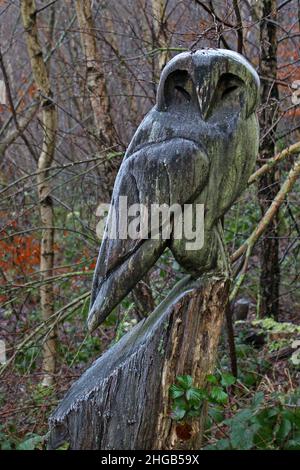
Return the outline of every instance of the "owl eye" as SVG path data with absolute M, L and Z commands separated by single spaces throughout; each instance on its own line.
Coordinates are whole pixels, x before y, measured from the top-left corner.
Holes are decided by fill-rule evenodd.
M 240 112 L 244 106 L 245 94 L 245 84 L 240 78 L 233 74 L 226 73 L 221 76 L 211 99 L 206 115 L 206 119 L 217 121 L 224 119 L 224 114 L 227 116 L 233 116 Z
M 220 79 L 217 87 L 217 91 L 219 95 L 219 98 L 221 101 L 225 99 L 231 97 L 229 98 L 233 97 L 235 91 L 237 91 L 241 90 L 243 86 L 243 82 L 237 77 L 231 74 L 227 73 L 222 75 Z
M 169 75 L 166 81 L 164 91 L 165 101 L 167 108 L 172 108 L 172 110 L 177 111 L 183 112 L 183 107 L 186 111 L 192 107 L 193 109 L 194 102 L 197 103 L 195 88 L 192 80 L 188 72 L 184 70 L 176 70 Z
M 232 93 L 236 90 L 238 89 L 238 85 L 231 85 L 231 86 L 229 85 L 222 93 L 221 98 L 222 100 L 226 98 Z

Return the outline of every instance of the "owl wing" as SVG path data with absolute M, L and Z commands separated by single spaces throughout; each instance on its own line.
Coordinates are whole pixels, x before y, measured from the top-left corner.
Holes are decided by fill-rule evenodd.
M 112 198 L 112 202 L 108 216 L 105 233 L 100 249 L 93 280 L 91 300 L 91 306 L 88 318 L 88 326 L 90 330 L 95 329 L 132 289 L 145 274 L 155 263 L 168 244 L 168 240 L 145 238 L 120 238 L 119 228 L 123 226 L 121 218 L 125 207 L 124 196 L 127 197 L 127 207 L 137 204 L 144 205 L 150 216 L 152 204 L 162 205 L 183 204 L 192 202 L 205 185 L 208 178 L 209 163 L 206 155 L 195 142 L 181 138 L 175 138 L 171 140 L 146 146 L 124 159 L 117 176 Z M 113 227 L 117 228 L 116 238 L 112 238 L 108 230 Z M 130 221 L 125 222 L 127 231 Z

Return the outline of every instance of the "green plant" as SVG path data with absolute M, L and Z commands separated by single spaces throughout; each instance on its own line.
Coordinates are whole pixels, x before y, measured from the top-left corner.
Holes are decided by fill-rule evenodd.
M 170 396 L 172 400 L 171 410 L 172 408 L 171 418 L 177 421 L 186 420 L 190 418 L 194 418 L 200 415 L 203 404 L 206 401 L 212 404 L 223 404 L 227 402 L 228 398 L 227 388 L 235 383 L 235 378 L 229 373 L 218 374 L 214 375 L 211 374 L 207 376 L 207 381 L 210 386 L 206 389 L 197 388 L 193 386 L 193 379 L 190 375 L 176 376 L 176 383 L 171 385 L 170 390 Z
M 25 436 L 27 437 L 22 441 L 20 442 L 16 445 L 16 450 L 41 450 L 43 449 L 46 438 L 46 436 L 42 436 L 32 433 Z
M 0 450 L 10 450 L 14 448 L 15 442 L 14 438 L 11 438 L 11 430 L 13 434 L 15 430 L 14 429 L 10 429 L 11 427 L 10 423 L 7 427 L 9 428 L 7 430 L 4 425 L 0 425 Z
M 36 346 L 31 346 L 23 351 L 16 357 L 15 366 L 18 371 L 23 374 L 30 372 L 31 372 L 36 369 L 36 364 L 38 356 L 40 352 L 39 348 Z
M 230 418 L 223 420 L 217 425 L 225 430 L 226 437 L 216 441 L 216 442 L 205 447 L 206 450 L 223 450 L 278 449 L 289 450 L 300 449 L 300 408 L 296 405 L 291 404 L 294 399 L 299 400 L 299 396 L 295 397 L 283 397 L 274 393 L 274 402 L 264 405 L 265 397 L 263 392 L 257 392 L 248 407 L 241 409 Z
M 290 359 L 292 364 L 295 366 L 299 366 L 300 364 L 300 340 L 295 340 L 291 345 L 291 346 L 294 350 L 294 351 Z
M 43 449 L 47 436 L 43 436 L 33 433 L 29 433 L 24 436 L 22 440 L 16 437 L 16 431 L 15 427 L 12 423 L 8 423 L 6 427 L 4 425 L 0 425 L 0 450 L 39 450 Z
M 259 384 L 263 376 L 271 367 L 271 363 L 267 361 L 261 351 L 251 344 L 245 344 L 245 339 L 249 332 L 248 323 L 239 321 L 235 323 L 238 324 L 237 335 L 235 338 L 236 353 L 238 365 L 238 380 L 247 387 L 251 387 L 252 388 Z M 229 367 L 228 357 L 225 350 L 220 360 L 220 367 L 224 369 Z
M 288 334 L 299 333 L 300 335 L 300 326 L 289 322 L 278 322 L 273 319 L 274 318 L 266 317 L 268 318 L 254 320 L 252 321 L 252 325 L 261 327 L 264 330 L 269 333 L 284 333 Z
M 197 388 L 193 387 L 193 379 L 190 375 L 185 375 L 176 377 L 176 383 L 171 385 L 170 390 L 170 394 L 172 401 L 172 407 L 171 418 L 178 421 L 188 418 L 199 416 L 204 401 L 207 397 L 206 393 L 201 390 Z

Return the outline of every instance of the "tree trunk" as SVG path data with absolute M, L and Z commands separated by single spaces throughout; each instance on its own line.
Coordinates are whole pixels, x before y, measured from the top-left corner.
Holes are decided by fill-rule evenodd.
M 54 156 L 57 126 L 57 111 L 52 99 L 52 92 L 47 68 L 44 60 L 41 46 L 39 42 L 36 20 L 36 8 L 35 1 L 29 0 L 22 0 L 21 5 L 22 16 L 26 37 L 28 53 L 30 58 L 34 81 L 41 96 L 43 135 L 42 149 L 38 161 L 38 171 L 37 180 L 40 214 L 42 226 L 41 252 L 40 267 L 42 281 L 40 291 L 42 316 L 44 321 L 48 320 L 54 312 L 54 299 L 53 284 L 48 282 L 47 279 L 52 277 L 53 273 L 54 250 L 53 205 L 51 195 L 51 187 L 49 183 L 50 171 Z M 48 336 L 44 343 L 43 356 L 44 385 L 51 385 L 55 371 L 56 347 L 56 331 L 52 330 Z
M 106 150 L 111 152 L 114 145 L 113 130 L 113 125 L 111 117 L 110 102 L 107 85 L 104 72 L 100 66 L 100 55 L 97 48 L 96 37 L 96 32 L 92 14 L 91 0 L 76 0 L 75 4 L 78 23 L 81 35 L 81 42 L 85 57 L 86 63 L 86 70 L 87 86 L 94 118 L 95 133 L 99 143 L 99 151 L 102 152 Z M 99 171 L 101 178 L 101 188 L 100 192 L 101 202 L 110 202 L 115 178 L 120 162 L 119 160 L 109 158 L 100 166 Z
M 171 407 L 169 390 L 178 375 L 192 375 L 195 387 L 206 388 L 207 375 L 214 371 L 218 343 L 228 300 L 229 280 L 222 276 L 212 275 L 200 282 L 190 280 L 189 276 L 178 283 L 168 296 L 147 319 L 143 320 L 117 343 L 100 357 L 71 388 L 50 419 L 50 435 L 48 445 L 51 450 L 68 441 L 71 449 L 118 449 L 122 450 L 153 449 L 188 449 L 195 450 L 201 447 L 204 424 L 207 412 L 207 406 L 202 407 L 201 416 L 183 422 L 173 421 L 170 416 Z
M 170 57 L 168 49 L 167 37 L 166 26 L 166 2 L 162 0 L 152 0 L 153 22 L 153 27 L 155 38 L 155 46 L 159 49 L 158 58 L 158 63 L 159 75 L 162 70 L 168 61 Z
M 263 104 L 263 108 L 260 117 L 261 134 L 262 138 L 260 150 L 260 155 L 263 160 L 271 158 L 275 155 L 276 133 L 276 125 L 274 125 L 278 116 L 278 87 L 276 83 L 277 73 L 277 38 L 276 34 L 277 6 L 277 0 L 263 0 L 260 25 L 260 40 L 261 46 L 260 69 L 260 74 L 262 78 L 261 95 L 261 100 Z M 261 267 L 260 280 L 260 316 L 271 316 L 277 319 L 279 311 L 279 299 L 280 277 L 278 225 L 279 221 L 279 214 L 278 212 L 269 225 L 262 240 L 261 244 L 260 263 Z M 279 181 L 278 170 L 272 169 L 260 179 L 258 196 L 262 214 L 264 215 L 275 197 L 279 189 Z

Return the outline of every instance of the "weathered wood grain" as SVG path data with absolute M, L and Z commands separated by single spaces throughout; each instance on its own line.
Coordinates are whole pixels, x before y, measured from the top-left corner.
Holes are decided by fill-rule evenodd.
M 207 376 L 213 370 L 219 337 L 228 295 L 229 281 L 223 277 L 208 277 L 199 284 L 187 277 L 177 285 L 168 297 L 147 319 L 142 321 L 116 344 L 103 354 L 82 376 L 72 387 L 50 419 L 49 449 L 56 448 L 64 442 L 69 442 L 71 449 L 198 449 L 201 441 L 201 431 L 205 410 L 201 419 L 195 419 L 189 422 L 190 439 L 184 441 L 180 437 L 180 426 L 170 419 L 169 388 L 179 374 L 189 374 L 193 376 L 196 386 L 203 387 Z

